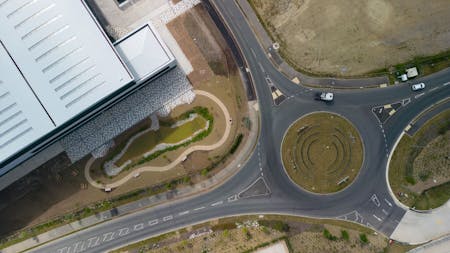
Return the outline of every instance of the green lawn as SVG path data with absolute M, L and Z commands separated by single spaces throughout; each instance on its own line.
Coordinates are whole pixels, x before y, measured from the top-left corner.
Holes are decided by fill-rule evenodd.
M 206 127 L 207 121 L 206 119 L 199 115 L 193 120 L 188 122 L 187 122 L 182 125 L 175 128 L 171 128 L 170 126 L 160 126 L 160 129 L 156 131 L 150 131 L 142 135 L 133 141 L 125 153 L 116 163 L 116 165 L 120 166 L 128 160 L 137 160 L 144 154 L 152 149 L 157 145 L 161 143 L 165 143 L 172 144 L 176 143 L 181 142 L 192 136 L 196 132 Z

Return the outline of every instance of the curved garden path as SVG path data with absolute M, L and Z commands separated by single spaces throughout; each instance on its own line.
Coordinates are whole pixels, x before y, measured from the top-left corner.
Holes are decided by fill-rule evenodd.
M 124 177 L 114 182 L 108 184 L 98 183 L 91 177 L 90 172 L 90 168 L 92 164 L 95 160 L 93 157 L 89 159 L 85 167 L 85 176 L 88 182 L 93 186 L 100 189 L 105 189 L 109 188 L 111 189 L 116 188 L 127 182 L 129 180 L 133 178 L 136 173 L 151 172 L 158 172 L 170 170 L 184 160 L 186 156 L 195 151 L 208 151 L 213 150 L 219 147 L 224 144 L 228 137 L 230 133 L 231 129 L 231 125 L 230 121 L 231 117 L 226 107 L 217 97 L 210 93 L 205 91 L 199 90 L 194 90 L 195 94 L 200 96 L 204 96 L 210 99 L 216 103 L 224 113 L 226 122 L 225 131 L 221 139 L 217 142 L 213 144 L 209 145 L 196 145 L 188 148 L 179 156 L 174 161 L 167 165 L 163 166 L 145 166 L 137 168 L 132 170 Z

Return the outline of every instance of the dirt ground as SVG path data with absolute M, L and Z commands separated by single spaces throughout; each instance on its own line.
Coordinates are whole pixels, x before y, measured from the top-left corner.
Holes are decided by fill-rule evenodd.
M 362 141 L 357 130 L 345 119 L 336 115 L 328 113 L 314 113 L 301 118 L 292 125 L 287 132 L 283 140 L 282 149 L 282 154 L 283 164 L 291 179 L 301 187 L 309 191 L 320 193 L 328 193 L 335 192 L 344 188 L 352 182 L 358 173 L 362 165 L 363 155 Z
M 361 75 L 411 60 L 416 56 L 425 56 L 437 54 L 450 49 L 450 2 L 446 0 L 400 0 L 396 1 L 382 0 L 346 0 L 342 1 L 328 0 L 317 1 L 309 0 L 249 0 L 256 10 L 272 37 L 281 45 L 280 52 L 288 62 L 299 69 L 318 74 L 327 74 L 343 76 L 350 76 Z
M 315 220 L 303 218 L 277 216 L 281 220 L 272 220 L 272 216 L 268 216 L 261 219 L 254 217 L 239 217 L 226 219 L 198 225 L 192 228 L 185 229 L 141 242 L 137 244 L 128 246 L 114 252 L 127 252 L 131 253 L 144 252 L 162 253 L 207 252 L 252 252 L 256 249 L 269 245 L 280 240 L 285 241 L 292 252 L 347 252 L 351 253 L 406 252 L 407 248 L 396 245 L 388 245 L 388 239 L 381 234 L 376 234 L 360 226 L 343 222 L 336 224 L 330 224 L 326 221 Z M 289 225 L 287 231 L 281 230 L 271 225 L 276 223 Z M 323 232 L 326 228 L 336 238 L 332 240 L 325 238 Z M 361 242 L 360 237 L 361 233 L 367 236 L 368 243 Z M 342 230 L 348 234 L 348 239 L 342 237 Z M 189 238 L 196 234 L 195 238 Z
M 72 165 L 64 154 L 48 162 L 5 190 L 0 192 L 0 236 L 4 237 L 18 230 L 26 228 L 77 210 L 89 204 L 119 196 L 134 190 L 151 187 L 190 174 L 192 184 L 206 179 L 200 174 L 201 170 L 217 161 L 228 152 L 237 134 L 243 133 L 245 142 L 249 131 L 244 125 L 243 118 L 247 117 L 247 101 L 244 89 L 229 49 L 227 45 L 205 10 L 199 5 L 173 21 L 168 26 L 193 66 L 194 70 L 188 77 L 195 89 L 205 90 L 215 95 L 226 105 L 233 120 L 230 136 L 225 145 L 216 150 L 208 152 L 194 152 L 181 164 L 170 171 L 162 172 L 148 172 L 109 193 L 103 192 L 89 185 L 84 176 L 84 168 L 89 156 Z M 198 97 L 193 104 L 180 106 L 174 109 L 169 117 L 173 117 L 197 105 L 207 106 L 215 116 L 215 123 L 216 129 L 208 137 L 195 144 L 213 142 L 223 131 L 219 109 L 205 99 Z M 146 119 L 125 132 L 114 140 L 118 143 L 125 141 L 137 131 L 150 125 L 150 120 Z M 207 177 L 221 170 L 235 156 L 231 155 L 219 163 L 207 174 Z M 156 163 L 165 163 L 164 159 L 170 159 L 182 150 L 166 153 L 167 158 L 161 157 L 152 162 Z M 105 180 L 109 180 L 99 170 L 95 170 L 93 175 Z M 100 158 L 95 164 L 98 168 L 102 162 Z

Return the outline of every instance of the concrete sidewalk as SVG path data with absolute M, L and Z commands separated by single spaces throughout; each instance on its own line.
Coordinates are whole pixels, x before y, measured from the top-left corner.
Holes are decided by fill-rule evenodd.
M 224 183 L 229 178 L 236 174 L 244 164 L 252 153 L 257 142 L 259 130 L 259 118 L 256 102 L 254 101 L 248 103 L 249 112 L 249 116 L 252 123 L 252 127 L 248 139 L 235 159 L 230 162 L 227 166 L 215 175 L 210 178 L 195 185 L 184 187 L 155 195 L 132 202 L 85 218 L 62 226 L 23 241 L 1 250 L 0 253 L 14 253 L 21 252 L 75 232 L 109 220 L 113 218 L 133 213 L 139 210 L 172 201 L 179 200 L 184 198 L 193 197 L 205 191 L 214 189 Z
M 420 212 L 408 210 L 391 236 L 391 239 L 413 245 L 415 245 L 428 242 L 432 240 L 436 240 L 442 237 L 450 234 L 450 199 L 446 204 L 436 209 L 424 212 Z
M 446 253 L 450 252 L 449 247 L 450 249 L 450 235 L 431 242 L 411 250 L 406 253 Z

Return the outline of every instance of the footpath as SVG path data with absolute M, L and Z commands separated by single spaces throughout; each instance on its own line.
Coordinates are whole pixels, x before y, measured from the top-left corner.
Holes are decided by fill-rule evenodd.
M 187 186 L 158 194 L 119 206 L 107 211 L 101 212 L 96 214 L 51 230 L 8 247 L 0 250 L 0 253 L 13 253 L 22 252 L 67 235 L 78 231 L 101 223 L 123 215 L 131 214 L 136 211 L 171 201 L 192 197 L 201 193 L 218 187 L 239 171 L 253 151 L 257 141 L 259 130 L 259 119 L 257 107 L 257 101 L 252 101 L 248 103 L 249 112 L 249 116 L 252 123 L 252 128 L 248 137 L 241 150 L 234 159 L 226 167 L 216 174 L 206 180 L 191 186 Z
M 450 234 L 450 201 L 447 201 L 447 203 L 440 207 L 429 211 L 420 211 L 408 210 L 401 220 L 399 224 L 391 235 L 391 239 L 402 242 L 414 245 L 429 242 Z M 449 239 L 446 243 L 450 243 Z
M 322 77 L 312 77 L 297 71 L 284 61 L 277 51 L 277 45 L 271 38 L 261 23 L 252 7 L 248 2 L 248 0 L 236 0 L 236 3 L 244 14 L 248 23 L 249 23 L 259 42 L 277 69 L 295 83 L 308 86 L 334 88 L 371 88 L 384 87 L 390 82 L 387 76 L 364 78 L 358 78 L 346 79 Z
M 226 124 L 224 133 L 219 141 L 213 144 L 209 145 L 195 145 L 188 148 L 173 161 L 169 164 L 164 166 L 145 166 L 134 169 L 130 172 L 124 177 L 116 181 L 109 184 L 105 184 L 97 183 L 90 175 L 90 168 L 92 164 L 95 160 L 95 158 L 91 158 L 87 163 L 85 167 L 85 176 L 87 181 L 94 187 L 101 189 L 113 189 L 118 187 L 133 179 L 135 175 L 147 172 L 155 171 L 160 172 L 169 170 L 173 168 L 183 161 L 187 156 L 193 152 L 198 151 L 208 151 L 216 149 L 224 144 L 228 138 L 231 130 L 231 117 L 226 107 L 217 97 L 210 93 L 205 91 L 199 90 L 194 90 L 195 94 L 199 96 L 204 96 L 208 98 L 217 104 L 220 108 L 224 114 Z

